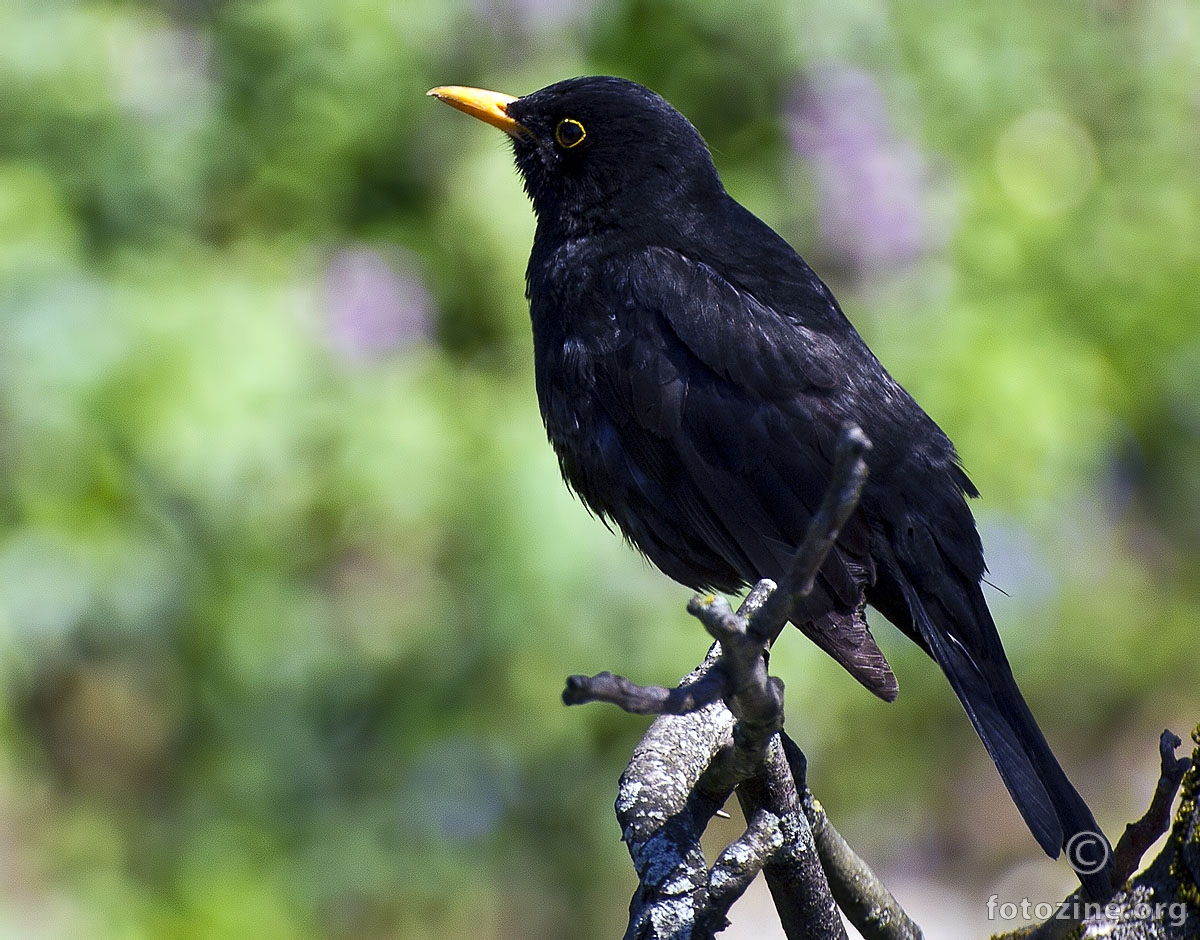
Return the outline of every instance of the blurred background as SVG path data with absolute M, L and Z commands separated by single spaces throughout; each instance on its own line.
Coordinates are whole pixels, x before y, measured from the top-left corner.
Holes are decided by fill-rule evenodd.
M 423 97 L 433 84 L 475 84 L 520 95 L 573 74 L 614 73 L 651 85 L 687 114 L 709 141 L 729 190 L 791 240 L 829 282 L 879 357 L 953 437 L 984 498 L 975 505 L 997 587 L 989 595 L 1020 681 L 1057 753 L 1111 836 L 1146 807 L 1157 775 L 1156 735 L 1167 726 L 1185 736 L 1200 717 L 1200 6 L 1190 0 L 990 3 L 580 0 L 7 0 L 0 19 L 0 937 L 605 938 L 620 935 L 633 881 L 611 808 L 617 777 L 646 722 L 600 706 L 567 710 L 557 698 L 566 674 L 610 670 L 669 685 L 701 658 L 708 642 L 684 611 L 687 596 L 588 516 L 560 483 L 535 405 L 523 272 L 534 223 L 501 134 Z M 943 679 L 916 648 L 882 623 L 876 629 L 902 683 L 898 703 L 880 704 L 795 632 L 779 644 L 772 666 L 787 683 L 788 727 L 810 756 L 812 784 L 836 823 L 937 936 L 985 935 L 988 899 L 1054 901 L 1074 884 L 1067 865 L 1042 858 Z M 732 936 L 778 936 L 752 897 L 735 908 Z M 737 830 L 736 819 L 711 834 L 714 851 Z

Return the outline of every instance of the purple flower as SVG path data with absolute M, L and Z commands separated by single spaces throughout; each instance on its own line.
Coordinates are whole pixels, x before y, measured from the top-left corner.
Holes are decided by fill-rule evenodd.
M 818 188 L 820 237 L 827 247 L 855 268 L 867 272 L 908 264 L 943 242 L 945 233 L 937 231 L 928 206 L 930 176 L 926 159 L 912 142 L 898 138 L 892 128 L 884 98 L 876 79 L 867 72 L 842 65 L 830 65 L 812 72 L 798 90 L 788 113 L 793 148 L 812 162 Z
M 323 289 L 326 326 L 332 345 L 347 358 L 353 360 L 377 357 L 397 351 L 430 336 L 434 305 L 427 289 L 407 257 L 400 255 L 390 262 L 374 248 L 354 247 L 338 250 L 332 257 L 325 272 Z

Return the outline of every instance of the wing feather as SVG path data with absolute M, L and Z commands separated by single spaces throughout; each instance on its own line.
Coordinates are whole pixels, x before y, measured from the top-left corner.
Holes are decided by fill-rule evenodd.
M 829 481 L 834 445 L 842 427 L 829 401 L 837 360 L 823 335 L 762 304 L 719 277 L 713 269 L 662 249 L 651 249 L 629 261 L 619 275 L 605 280 L 625 293 L 611 299 L 608 309 L 636 313 L 620 320 L 621 342 L 598 352 L 593 364 L 598 402 L 617 432 L 627 477 L 639 487 L 636 509 L 629 493 L 609 508 L 621 528 L 660 568 L 678 578 L 681 544 L 690 534 L 694 551 L 714 551 L 744 584 L 766 577 L 781 580 Z M 896 680 L 865 624 L 864 591 L 874 580 L 869 524 L 860 511 L 851 518 L 822 569 L 815 590 L 795 619 L 804 631 L 866 686 L 887 699 L 895 696 Z

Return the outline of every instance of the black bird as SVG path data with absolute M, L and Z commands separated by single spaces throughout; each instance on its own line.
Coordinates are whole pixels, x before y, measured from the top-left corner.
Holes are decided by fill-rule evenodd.
M 733 592 L 764 577 L 780 580 L 827 486 L 836 440 L 844 426 L 858 424 L 873 443 L 861 505 L 842 531 L 806 604 L 793 618 L 800 629 L 875 694 L 890 701 L 897 695 L 896 679 L 868 629 L 863 610 L 868 602 L 933 657 L 949 680 L 1035 838 L 1051 858 L 1064 846 L 1085 888 L 1096 899 L 1111 894 L 1110 850 L 1091 813 L 1061 769 L 1016 685 L 981 588 L 986 563 L 966 497 L 978 495 L 947 436 L 878 362 L 813 270 L 781 237 L 726 193 L 700 133 L 660 96 L 633 82 L 613 77 L 582 77 L 557 83 L 520 98 L 463 86 L 434 88 L 429 94 L 507 132 L 538 221 L 527 276 L 540 410 L 565 480 L 595 514 L 617 526 L 664 574 L 694 589 Z

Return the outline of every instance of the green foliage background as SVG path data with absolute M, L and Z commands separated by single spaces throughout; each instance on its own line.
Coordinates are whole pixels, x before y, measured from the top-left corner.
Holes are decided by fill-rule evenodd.
M 5 870 L 0 933 L 16 937 L 608 937 L 619 931 L 632 882 L 610 809 L 616 778 L 643 723 L 599 707 L 567 711 L 556 698 L 566 674 L 608 669 L 667 684 L 701 658 L 706 641 L 682 610 L 688 593 L 651 570 L 580 508 L 560 485 L 535 404 L 522 276 L 533 224 L 501 135 L 423 97 L 436 84 L 475 84 L 520 94 L 573 74 L 619 73 L 658 89 L 701 128 L 731 191 L 790 238 L 827 278 L 878 355 L 952 435 L 985 498 L 976 506 L 999 592 L 992 597 L 1019 677 L 1050 738 L 1112 835 L 1142 808 L 1154 775 L 1156 730 L 1195 724 L 1200 656 L 1200 7 L 1188 0 L 988 3 L 581 0 L 7 0 L 0 12 L 0 848 Z M 794 635 L 780 645 L 774 665 L 787 682 L 790 726 L 810 753 L 814 785 L 838 822 L 873 861 L 984 881 L 1037 853 L 934 667 L 880 625 L 903 690 L 894 707 L 876 702 Z

